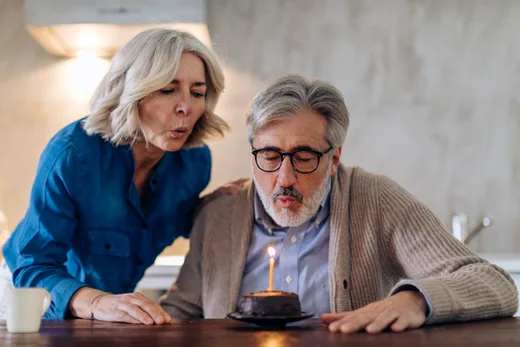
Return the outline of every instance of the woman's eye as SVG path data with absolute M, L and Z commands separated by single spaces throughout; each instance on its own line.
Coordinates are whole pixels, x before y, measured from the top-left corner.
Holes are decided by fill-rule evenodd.
M 166 95 L 168 95 L 174 92 L 176 90 L 172 89 L 164 89 L 159 91 L 161 92 L 159 93 Z
M 200 92 L 192 92 L 192 95 L 197 98 L 201 98 L 205 97 L 205 94 Z

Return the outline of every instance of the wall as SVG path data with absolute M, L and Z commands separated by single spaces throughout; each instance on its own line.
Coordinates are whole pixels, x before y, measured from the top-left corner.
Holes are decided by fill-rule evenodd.
M 40 47 L 25 30 L 23 19 L 23 0 L 0 0 L 0 180 L 4 183 L 1 192 L 11 230 L 23 216 L 27 207 L 30 191 L 40 153 L 53 134 L 66 124 L 87 114 L 88 110 L 87 103 L 92 92 L 108 67 L 109 62 L 103 60 L 87 61 L 62 59 L 51 56 Z
M 497 2 L 470 0 L 317 1 L 307 0 L 294 1 L 212 0 L 208 2 L 208 24 L 216 51 L 224 62 L 228 86 L 216 110 L 232 125 L 232 131 L 225 140 L 212 142 L 214 165 L 210 190 L 234 178 L 250 175 L 249 154 L 243 113 L 254 94 L 274 79 L 288 73 L 298 73 L 325 79 L 333 83 L 344 93 L 352 116 L 351 125 L 342 158 L 344 163 L 388 174 L 429 206 L 449 228 L 452 213 L 459 211 L 467 213 L 472 227 L 483 214 L 491 215 L 495 224 L 469 243 L 474 250 L 489 252 L 520 252 L 520 65 L 520 21 L 520 2 L 514 0 Z M 0 0 L 0 177 L 3 181 L 7 215 L 13 226 L 23 216 L 39 154 L 51 135 L 65 124 L 86 114 L 88 98 L 107 65 L 102 61 L 95 63 L 87 75 L 80 62 L 51 57 L 24 31 L 21 0 Z M 170 253 L 181 253 L 187 250 L 187 242 L 181 241 L 170 249 Z

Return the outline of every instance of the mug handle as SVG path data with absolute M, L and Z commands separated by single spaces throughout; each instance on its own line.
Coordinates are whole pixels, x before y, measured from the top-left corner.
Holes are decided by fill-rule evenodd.
M 44 288 L 40 288 L 42 292 L 43 296 L 43 300 L 42 317 L 45 312 L 46 312 L 50 305 L 51 301 L 51 296 L 49 292 L 45 289 Z

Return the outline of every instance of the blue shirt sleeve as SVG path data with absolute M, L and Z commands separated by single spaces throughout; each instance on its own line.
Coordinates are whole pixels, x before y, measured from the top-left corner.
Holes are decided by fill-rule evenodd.
M 208 185 L 211 177 L 212 163 L 211 151 L 207 145 L 205 145 L 202 150 L 202 175 L 198 189 L 199 196 L 200 194 Z
M 193 166 L 192 171 L 198 173 L 192 181 L 192 186 L 193 200 L 192 205 L 194 207 L 189 216 L 188 221 L 181 237 L 188 238 L 191 233 L 192 226 L 192 222 L 198 208 L 201 203 L 201 199 L 200 195 L 204 189 L 208 186 L 211 177 L 212 163 L 211 151 L 207 145 L 202 146 L 204 147 L 192 149 L 192 156 L 189 160 Z
M 3 253 L 9 267 L 13 274 L 13 282 L 16 287 L 43 287 L 51 294 L 52 300 L 51 305 L 44 318 L 55 319 L 62 319 L 66 318 L 69 301 L 76 291 L 86 285 L 71 276 L 67 271 L 65 264 L 67 257 L 67 253 L 71 247 L 71 241 L 77 225 L 75 197 L 77 198 L 79 183 L 83 178 L 78 156 L 74 146 L 66 140 L 53 138 L 42 154 L 32 189 L 29 207 L 27 213 L 3 248 Z

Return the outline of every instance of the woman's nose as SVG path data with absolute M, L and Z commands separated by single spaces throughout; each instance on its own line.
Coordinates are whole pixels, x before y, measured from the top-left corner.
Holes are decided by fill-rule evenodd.
M 191 107 L 189 100 L 189 99 L 184 96 L 180 96 L 179 100 L 178 101 L 175 106 L 175 113 L 179 116 L 185 116 L 189 115 Z

